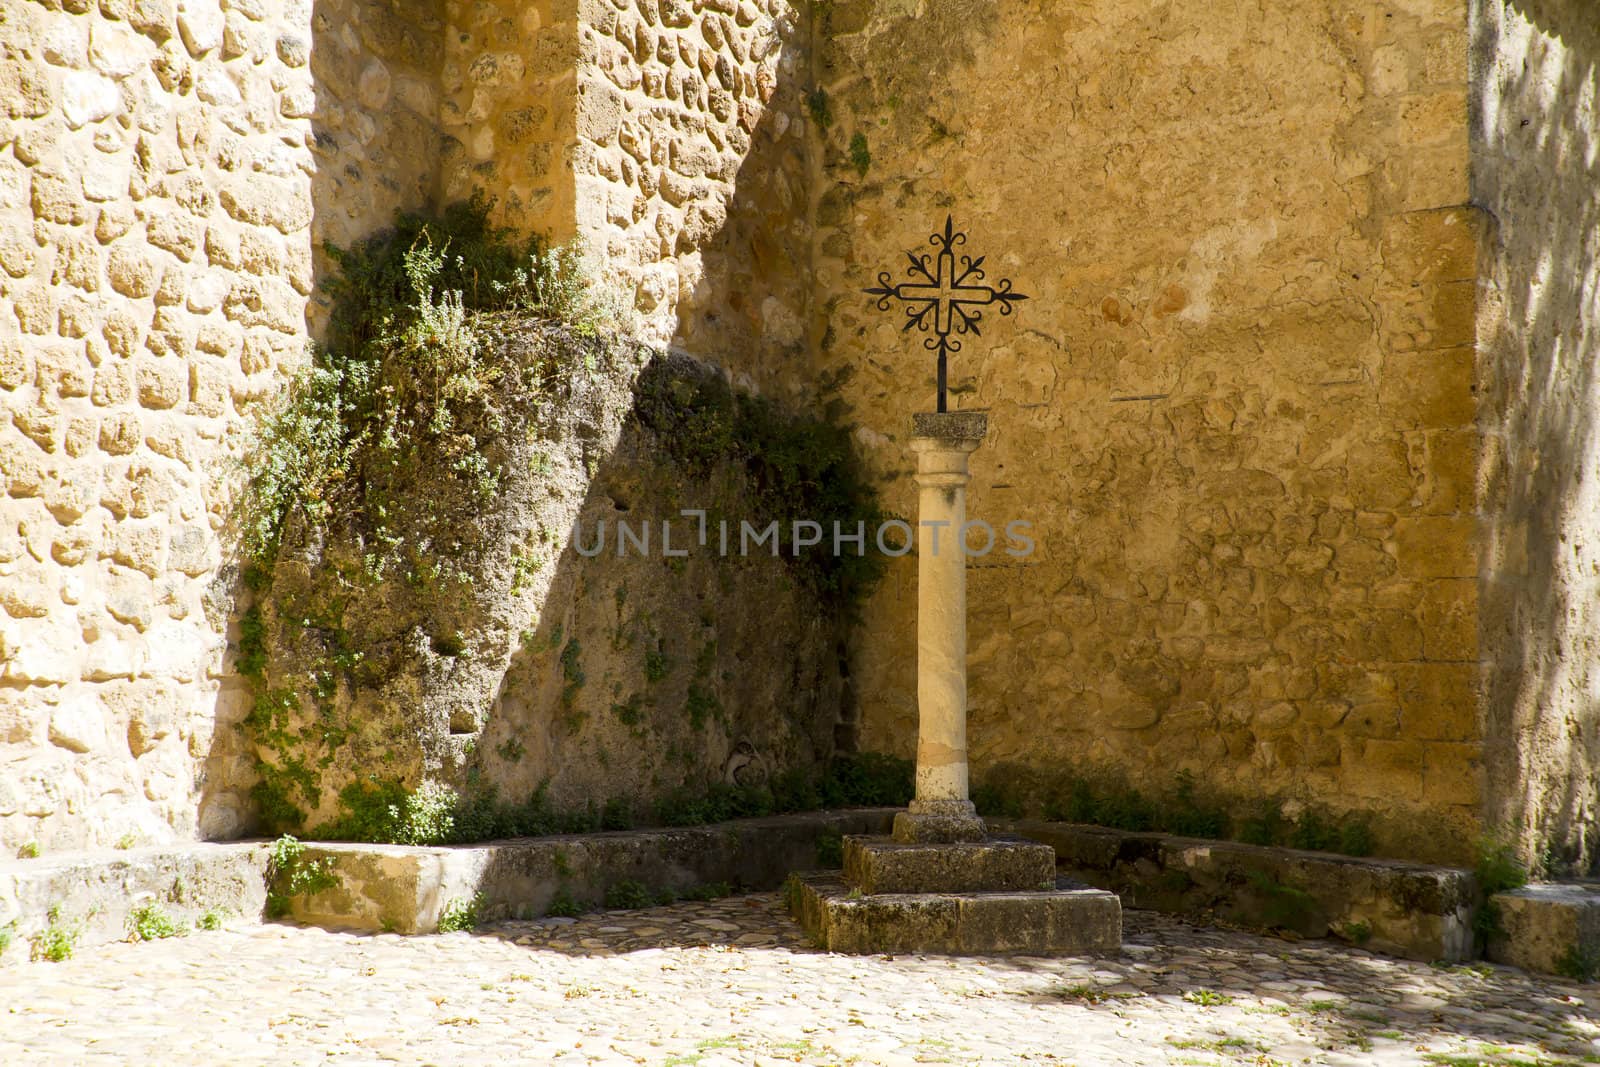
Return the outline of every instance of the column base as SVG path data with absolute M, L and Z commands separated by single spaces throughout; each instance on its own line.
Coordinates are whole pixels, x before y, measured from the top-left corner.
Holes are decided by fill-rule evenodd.
M 896 813 L 892 833 L 895 841 L 907 844 L 973 842 L 984 840 L 987 834 L 986 827 L 970 800 L 918 800 L 914 799 L 905 812 Z

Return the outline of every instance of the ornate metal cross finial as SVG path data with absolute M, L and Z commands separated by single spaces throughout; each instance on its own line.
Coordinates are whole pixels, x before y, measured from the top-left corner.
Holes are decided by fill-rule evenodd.
M 979 284 L 986 276 L 982 266 L 986 258 L 961 255 L 958 268 L 955 247 L 967 243 L 966 233 L 953 230 L 953 219 L 948 215 L 943 233 L 934 233 L 928 242 L 939 250 L 936 256 L 907 250 L 911 280 L 893 285 L 889 271 L 878 272 L 878 285 L 863 291 L 878 297 L 877 308 L 887 312 L 893 299 L 907 302 L 904 332 L 914 328 L 933 335 L 923 340 L 924 348 L 937 353 L 937 411 L 946 412 L 947 356 L 963 349 L 957 335 L 980 335 L 981 307 L 998 303 L 1001 315 L 1010 315 L 1013 303 L 1029 297 L 1012 291 L 1010 279 L 1001 279 L 998 288 Z

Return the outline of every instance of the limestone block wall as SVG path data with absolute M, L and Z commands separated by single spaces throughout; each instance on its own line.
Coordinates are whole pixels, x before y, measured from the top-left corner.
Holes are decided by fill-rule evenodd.
M 245 694 L 230 677 L 225 640 L 232 590 L 222 537 L 246 418 L 302 357 L 320 240 L 346 241 L 419 198 L 432 181 L 427 126 L 436 104 L 421 70 L 438 27 L 418 5 L 261 0 L 12 0 L 0 8 L 0 662 L 0 851 L 37 839 L 45 849 L 234 834 L 244 825 L 248 764 L 230 746 Z
M 970 578 L 971 740 L 976 778 L 1007 762 L 1059 769 L 1102 764 L 1147 790 L 1168 789 L 1180 767 L 1241 798 L 1275 795 L 1373 814 L 1382 850 L 1422 858 L 1463 858 L 1478 830 L 1484 778 L 1476 699 L 1474 279 L 1480 221 L 1467 195 L 1467 13 L 1445 1 L 1158 6 L 1112 0 L 1057 6 L 1010 0 L 954 0 L 948 3 L 832 3 L 816 28 L 814 71 L 831 119 L 814 187 L 816 379 L 837 381 L 899 512 L 913 509 L 906 444 L 912 412 L 932 405 L 932 361 L 860 292 L 954 214 L 990 273 L 1033 297 L 1012 320 L 989 315 L 951 367 L 952 406 L 989 411 L 990 438 L 973 458 L 972 516 L 1034 522 L 1035 555 L 976 560 Z M 907 752 L 915 732 L 914 567 L 903 562 L 869 608 L 854 679 L 862 696 L 862 746 Z
M 1600 144 L 1600 27 L 1592 4 L 1555 0 L 1481 0 L 1473 5 L 1472 96 L 1473 196 L 1493 221 L 1483 258 L 1479 366 L 1484 444 L 1481 468 L 1484 523 L 1479 637 L 1486 663 L 1485 727 L 1489 775 L 1488 817 L 1525 843 L 1529 855 L 1555 873 L 1592 873 L 1600 859 L 1596 771 L 1600 761 L 1600 680 L 1595 668 L 1596 635 L 1600 632 L 1600 565 L 1595 551 L 1600 527 L 1595 434 L 1600 412 Z

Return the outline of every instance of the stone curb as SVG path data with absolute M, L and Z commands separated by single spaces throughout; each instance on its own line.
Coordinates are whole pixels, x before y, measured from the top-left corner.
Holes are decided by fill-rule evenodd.
M 432 847 L 306 843 L 306 861 L 329 860 L 340 886 L 292 902 L 291 917 L 317 926 L 415 933 L 435 932 L 444 910 L 480 899 L 479 915 L 483 920 L 540 917 L 563 890 L 578 906 L 600 907 L 608 889 L 624 881 L 637 882 L 652 892 L 685 890 L 719 882 L 754 890 L 777 889 L 792 871 L 816 868 L 818 838 L 827 831 L 849 834 L 887 833 L 896 809 L 881 808 L 809 813 L 740 820 L 706 826 L 531 838 L 466 846 Z
M 1339 937 L 1376 953 L 1424 961 L 1471 959 L 1474 952 L 1471 920 L 1477 891 L 1472 873 L 1461 869 L 1149 833 L 1137 833 L 1071 823 L 990 818 L 992 830 L 1020 835 L 1055 847 L 1060 873 L 1119 895 L 1125 906 L 1218 920 L 1243 927 L 1287 930 L 1305 937 Z
M 75 948 L 126 939 L 130 914 L 142 907 L 154 904 L 183 931 L 208 912 L 215 912 L 222 921 L 259 921 L 265 908 L 268 846 L 262 841 L 141 847 L 125 850 L 100 850 L 0 861 L 0 931 L 10 928 L 10 944 L 0 956 L 0 965 L 29 959 L 31 940 L 52 926 L 51 911 L 56 909 L 55 928 L 72 937 Z
M 1486 954 L 1491 960 L 1528 970 L 1574 977 L 1585 971 L 1589 977 L 1600 977 L 1600 885 L 1590 884 L 1536 884 L 1494 895 L 1491 899 L 1498 910 L 1501 934 L 1490 939 Z

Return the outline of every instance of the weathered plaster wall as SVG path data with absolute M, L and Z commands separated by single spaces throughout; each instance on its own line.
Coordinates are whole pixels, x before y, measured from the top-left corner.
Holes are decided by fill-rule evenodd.
M 12 2 L 0 6 L 0 517 L 0 850 L 36 839 L 46 848 L 235 834 L 242 825 L 246 765 L 228 745 L 245 699 L 226 666 L 224 635 L 232 597 L 220 543 L 244 420 L 302 355 L 315 272 L 312 248 L 323 239 L 346 241 L 419 198 L 431 181 L 433 93 L 422 74 L 438 24 L 420 4 L 163 0 Z
M 816 72 L 833 117 L 816 189 L 816 375 L 840 378 L 864 445 L 890 478 L 890 506 L 912 512 L 906 445 L 911 413 L 932 404 L 932 361 L 860 292 L 953 213 L 990 271 L 1033 297 L 1012 320 L 991 315 L 952 366 L 953 405 L 989 411 L 991 436 L 975 457 L 969 513 L 992 520 L 1031 519 L 1039 546 L 1033 558 L 977 560 L 970 579 L 971 740 L 977 776 L 1006 761 L 1060 769 L 1107 763 L 1144 788 L 1166 788 L 1179 768 L 1236 795 L 1280 794 L 1375 813 L 1382 848 L 1419 857 L 1464 856 L 1475 833 L 1483 783 L 1475 698 L 1473 283 L 1479 221 L 1467 205 L 1466 10 L 1448 2 L 1179 5 L 911 1 L 833 4 L 817 32 Z M 905 562 L 873 603 L 861 639 L 862 746 L 907 751 L 914 734 L 914 567 Z
M 1526 843 L 1530 859 L 1544 859 L 1554 871 L 1593 871 L 1600 859 L 1595 833 L 1600 752 L 1600 674 L 1595 671 L 1600 577 L 1596 548 L 1600 527 L 1595 431 L 1600 405 L 1600 102 L 1600 25 L 1592 4 L 1554 0 L 1481 0 L 1473 5 L 1473 197 L 1495 220 L 1483 259 L 1479 370 L 1483 386 L 1482 494 L 1486 521 L 1482 549 L 1480 640 L 1486 661 L 1486 735 L 1489 775 L 1488 818 Z

